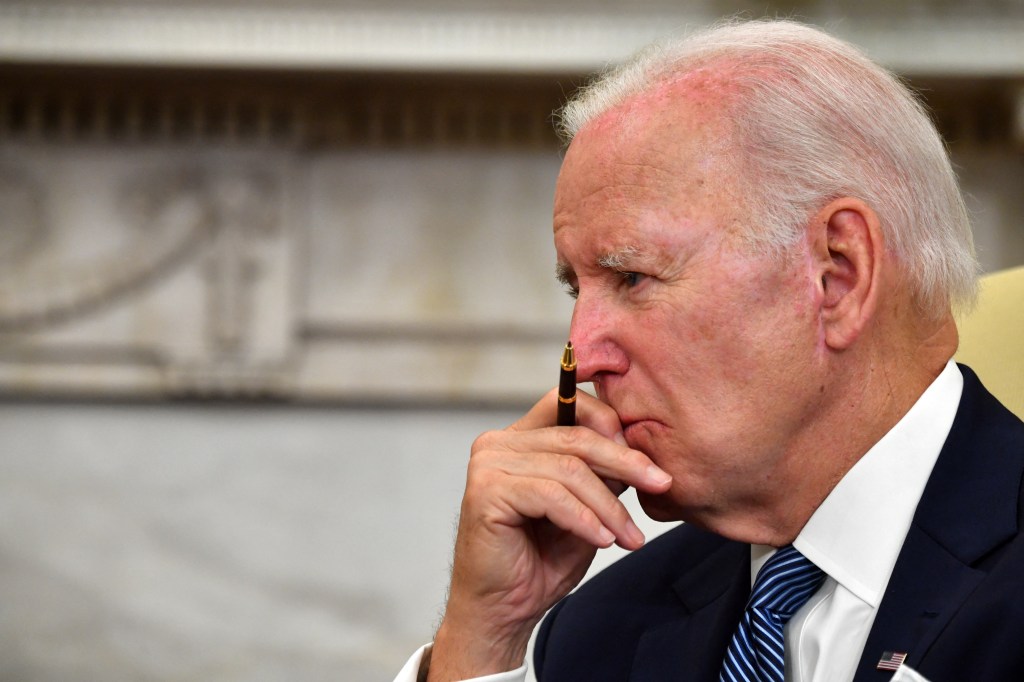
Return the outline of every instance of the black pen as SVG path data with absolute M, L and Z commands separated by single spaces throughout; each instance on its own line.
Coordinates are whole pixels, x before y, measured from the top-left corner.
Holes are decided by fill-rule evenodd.
M 562 355 L 559 385 L 556 425 L 561 426 L 574 426 L 576 422 L 575 416 L 576 408 L 576 360 L 571 340 L 566 345 Z

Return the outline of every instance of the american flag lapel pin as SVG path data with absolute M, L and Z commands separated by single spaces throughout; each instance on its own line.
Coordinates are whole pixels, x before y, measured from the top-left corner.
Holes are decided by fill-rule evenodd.
M 883 670 L 894 671 L 898 670 L 905 660 L 908 654 L 904 652 L 885 651 L 882 655 L 876 666 L 876 670 Z

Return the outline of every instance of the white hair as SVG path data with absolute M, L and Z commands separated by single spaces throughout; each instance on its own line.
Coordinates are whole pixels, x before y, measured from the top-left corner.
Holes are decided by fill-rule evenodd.
M 922 311 L 939 317 L 955 305 L 969 306 L 975 298 L 977 267 L 969 219 L 945 146 L 921 103 L 899 79 L 851 46 L 814 28 L 790 21 L 767 20 L 718 24 L 685 38 L 653 45 L 579 91 L 559 113 L 559 130 L 568 142 L 588 122 L 630 98 L 700 70 L 715 75 L 730 86 L 720 102 L 733 130 L 732 148 L 741 150 L 738 184 L 752 220 L 746 237 L 765 253 L 782 253 L 798 241 L 811 217 L 833 199 L 849 195 L 865 201 L 879 215 L 887 249 L 904 265 L 906 278 Z

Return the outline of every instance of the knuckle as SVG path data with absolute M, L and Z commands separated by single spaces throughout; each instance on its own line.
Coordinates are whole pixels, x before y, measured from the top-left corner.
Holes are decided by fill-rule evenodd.
M 573 508 L 571 512 L 581 527 L 594 527 L 601 524 L 595 512 L 585 505 L 581 503 L 577 503 Z
M 618 524 L 631 520 L 631 516 L 625 506 L 617 498 L 610 505 L 607 512 L 613 521 Z
M 479 435 L 474 441 L 471 447 L 471 457 L 478 455 L 478 454 L 494 448 L 497 440 L 501 433 L 497 431 L 488 431 Z
M 562 451 L 569 452 L 573 452 L 579 448 L 586 432 L 584 429 L 577 427 L 563 428 L 555 429 L 558 446 Z
M 560 482 L 549 479 L 542 479 L 536 483 L 538 494 L 545 499 L 560 502 L 569 496 L 567 490 Z
M 625 447 L 616 451 L 613 455 L 618 465 L 622 467 L 632 469 L 643 465 L 644 456 L 637 451 Z
M 557 457 L 555 461 L 555 465 L 561 476 L 568 480 L 578 480 L 582 478 L 589 469 L 581 460 L 572 456 L 565 455 Z

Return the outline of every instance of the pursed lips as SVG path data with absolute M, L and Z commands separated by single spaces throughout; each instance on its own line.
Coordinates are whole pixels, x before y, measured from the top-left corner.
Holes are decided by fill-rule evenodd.
M 632 446 L 630 439 L 631 434 L 635 433 L 642 428 L 648 428 L 660 425 L 657 420 L 641 417 L 630 417 L 626 418 L 620 417 L 620 422 L 622 426 L 624 435 L 628 443 Z
M 611 399 L 610 401 L 606 395 L 601 398 L 615 411 L 619 418 L 623 433 L 630 447 L 635 447 L 630 437 L 631 433 L 636 433 L 639 429 L 646 428 L 649 432 L 652 427 L 664 427 L 665 425 L 657 419 L 647 415 L 629 411 L 625 408 L 620 408 Z

